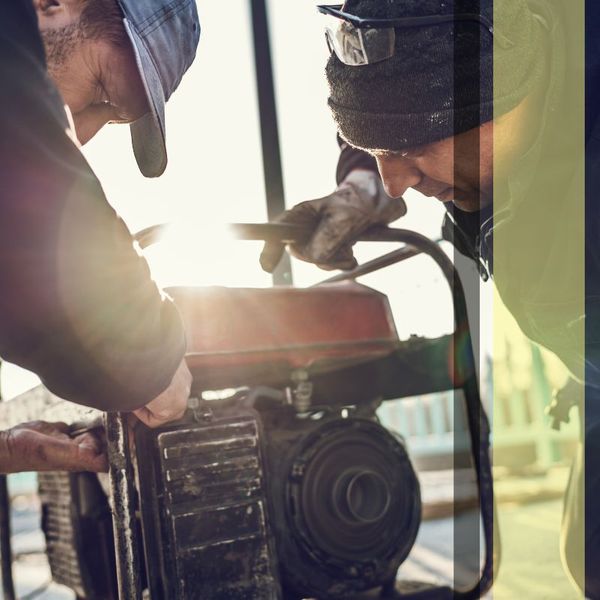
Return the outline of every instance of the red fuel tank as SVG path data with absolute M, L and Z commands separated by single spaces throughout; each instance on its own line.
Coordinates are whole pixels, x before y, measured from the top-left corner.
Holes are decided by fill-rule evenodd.
M 397 344 L 398 339 L 387 297 L 373 289 L 351 282 L 306 288 L 278 288 L 256 289 L 212 287 L 208 288 L 172 288 L 168 290 L 183 315 L 188 337 L 188 363 L 193 373 L 212 380 L 216 378 L 219 385 L 257 384 L 256 377 L 266 377 L 262 384 L 271 383 L 274 375 L 286 377 L 292 369 L 311 368 L 327 370 L 351 363 L 365 361 L 390 353 Z

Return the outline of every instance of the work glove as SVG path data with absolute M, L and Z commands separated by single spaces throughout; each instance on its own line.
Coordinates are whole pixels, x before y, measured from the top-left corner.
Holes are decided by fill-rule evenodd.
M 307 243 L 291 245 L 289 249 L 291 254 L 301 260 L 313 263 L 326 270 L 340 269 L 349 270 L 358 265 L 351 248 L 363 231 L 375 225 L 387 225 L 406 214 L 406 206 L 402 198 L 393 199 L 385 193 L 380 177 L 374 172 L 360 169 L 352 171 L 333 193 L 322 198 L 303 202 L 284 212 L 274 222 L 304 226 L 313 232 Z M 260 258 L 261 267 L 268 272 L 272 272 L 280 261 L 285 249 L 283 244 L 275 242 L 266 242 Z

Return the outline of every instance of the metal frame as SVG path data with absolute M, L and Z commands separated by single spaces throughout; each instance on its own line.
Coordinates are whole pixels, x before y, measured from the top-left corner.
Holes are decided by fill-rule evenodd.
M 451 289 L 454 301 L 455 331 L 461 333 L 463 342 L 467 339 L 462 355 L 464 362 L 458 375 L 467 374 L 465 381 L 457 383 L 456 388 L 464 391 L 467 410 L 472 456 L 478 484 L 485 545 L 485 558 L 478 583 L 466 592 L 453 591 L 453 596 L 462 600 L 470 600 L 480 597 L 492 585 L 494 561 L 499 557 L 499 537 L 494 538 L 496 525 L 492 477 L 489 455 L 489 424 L 481 404 L 463 289 L 453 264 L 438 244 L 414 232 L 396 229 L 376 228 L 361 236 L 361 240 L 404 243 L 403 247 L 359 266 L 354 270 L 331 277 L 320 284 L 353 279 L 421 254 L 426 254 L 432 258 L 442 271 Z M 139 545 L 136 541 L 138 533 L 135 523 L 135 489 L 128 438 L 128 427 L 125 413 L 106 415 L 106 425 L 109 454 L 112 504 L 114 517 L 115 547 L 119 592 L 123 600 L 139 600 L 141 596 Z M 235 238 L 247 240 L 275 240 L 297 242 L 307 238 L 307 231 L 299 227 L 271 224 L 235 224 L 229 229 Z M 10 551 L 10 533 L 7 519 L 0 519 L 0 536 L 2 556 L 4 596 L 7 600 L 15 599 L 10 568 L 6 567 Z M 137 240 L 141 247 L 146 247 L 159 239 L 164 226 L 157 226 L 140 233 Z M 70 404 L 64 411 L 73 413 L 73 421 L 81 418 L 81 409 Z M 0 486 L 0 518 L 4 506 Z M 4 515 L 9 515 L 5 508 Z
M 286 209 L 276 100 L 270 38 L 270 30 L 266 0 L 249 0 L 251 14 L 255 68 L 264 176 L 268 220 L 272 221 Z M 293 284 L 290 258 L 286 255 L 275 270 L 273 274 L 273 284 L 278 285 L 289 285 Z
M 452 590 L 452 596 L 461 600 L 473 600 L 482 596 L 492 586 L 494 571 L 500 553 L 489 450 L 490 431 L 488 419 L 481 402 L 463 287 L 455 267 L 439 245 L 422 235 L 412 231 L 382 227 L 371 229 L 360 237 L 360 241 L 404 243 L 402 248 L 371 261 L 351 271 L 328 279 L 318 285 L 334 281 L 353 280 L 360 276 L 421 254 L 426 254 L 434 260 L 444 275 L 452 292 L 455 321 L 455 334 L 460 333 L 468 342 L 462 350 L 463 363 L 459 373 L 455 364 L 455 378 L 459 381 L 463 374 L 467 374 L 465 381 L 455 387 L 464 391 L 471 444 L 471 452 L 479 491 L 480 511 L 484 535 L 485 553 L 479 580 L 472 588 L 466 591 Z M 109 431 L 109 450 L 112 502 L 115 519 L 116 558 L 118 565 L 127 565 L 118 571 L 119 590 L 127 590 L 126 594 L 120 593 L 122 600 L 141 598 L 139 574 L 133 566 L 139 561 L 136 550 L 131 547 L 136 534 L 135 528 L 130 526 L 134 502 L 133 478 L 124 475 L 131 466 L 130 450 L 125 434 L 127 426 L 124 414 L 119 413 L 110 417 L 116 433 L 114 437 Z M 296 227 L 297 238 L 289 227 L 275 224 L 236 224 L 231 226 L 231 231 L 237 239 L 248 240 L 281 238 L 292 242 L 306 238 L 307 230 Z M 142 231 L 138 236 L 139 245 L 146 247 L 156 240 L 165 226 L 159 226 Z
M 469 376 L 459 388 L 463 390 L 467 409 L 467 416 L 471 445 L 471 454 L 474 464 L 478 488 L 484 538 L 485 552 L 480 579 L 474 587 L 464 592 L 453 590 L 453 597 L 462 600 L 473 600 L 480 597 L 492 587 L 494 574 L 494 566 L 499 564 L 501 551 L 499 531 L 497 525 L 495 500 L 493 492 L 493 478 L 489 453 L 490 447 L 490 427 L 488 418 L 480 398 L 473 347 L 469 325 L 465 295 L 459 276 L 452 262 L 439 245 L 420 234 L 406 230 L 386 228 L 374 228 L 359 238 L 364 241 L 404 242 L 405 247 L 358 266 L 353 270 L 330 278 L 320 283 L 329 283 L 355 279 L 361 276 L 421 254 L 426 254 L 432 258 L 443 273 L 452 293 L 455 322 L 455 347 L 457 333 L 460 332 L 468 342 L 462 356 L 467 364 L 465 369 Z M 460 379 L 461 373 L 457 372 L 455 363 L 455 377 Z

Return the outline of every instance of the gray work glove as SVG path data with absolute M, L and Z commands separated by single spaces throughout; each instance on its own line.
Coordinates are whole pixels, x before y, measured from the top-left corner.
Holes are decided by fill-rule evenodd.
M 275 222 L 306 226 L 314 232 L 306 244 L 295 244 L 290 247 L 290 253 L 301 260 L 317 264 L 321 268 L 327 270 L 339 269 L 348 270 L 354 268 L 357 264 L 352 247 L 362 232 L 374 225 L 387 225 L 406 214 L 406 206 L 402 198 L 393 199 L 385 193 L 380 177 L 374 172 L 360 169 L 352 171 L 333 193 L 325 197 L 300 203 L 277 218 Z M 285 249 L 281 243 L 267 242 L 260 257 L 261 267 L 268 272 L 272 272 L 280 261 Z

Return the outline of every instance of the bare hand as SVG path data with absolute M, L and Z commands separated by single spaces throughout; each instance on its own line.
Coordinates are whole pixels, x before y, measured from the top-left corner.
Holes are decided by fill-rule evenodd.
M 148 404 L 140 409 L 133 411 L 136 416 L 145 424 L 149 427 L 154 428 L 158 427 L 172 421 L 182 418 L 186 410 L 188 400 L 190 395 L 192 380 L 192 376 L 184 359 L 180 364 L 168 388 Z
M 50 423 L 38 421 L 23 424 L 6 431 L 0 432 L 0 473 L 12 473 L 28 471 L 81 471 L 104 472 L 109 468 L 102 440 L 92 432 L 87 432 L 73 438 L 69 436 L 69 427 L 64 423 Z
M 302 260 L 314 263 L 325 270 L 338 269 L 353 269 L 357 263 L 354 257 L 352 247 L 362 232 L 374 225 L 388 224 L 406 214 L 406 205 L 401 198 L 393 199 L 385 193 L 379 176 L 374 172 L 363 170 L 354 170 L 331 195 L 322 198 L 301 203 L 281 215 L 276 222 L 307 226 L 313 233 L 307 244 L 290 246 L 291 254 Z M 265 271 L 272 272 L 280 261 L 284 251 L 284 245 L 276 243 L 266 243 L 259 262 Z

